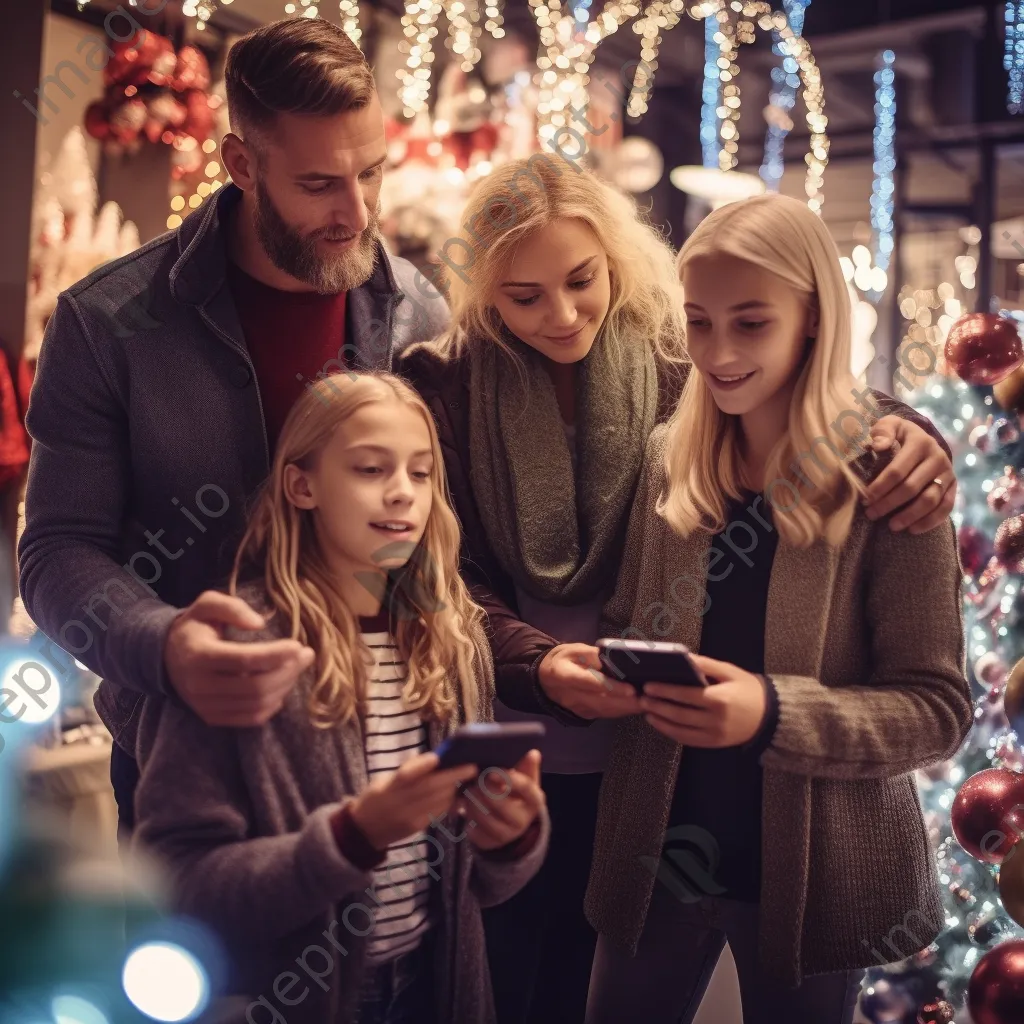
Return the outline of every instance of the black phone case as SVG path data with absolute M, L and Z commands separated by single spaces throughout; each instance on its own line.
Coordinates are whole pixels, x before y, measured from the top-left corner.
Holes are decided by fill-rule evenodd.
M 664 651 L 629 649 L 622 647 L 601 648 L 600 655 L 606 674 L 614 680 L 629 683 L 639 690 L 647 682 L 659 682 L 703 688 L 706 684 L 699 675 L 687 656 Z
M 491 768 L 512 769 L 531 749 L 542 749 L 543 733 L 532 731 L 490 736 L 453 735 L 438 747 L 439 769 L 446 769 L 465 764 L 474 764 L 482 771 Z

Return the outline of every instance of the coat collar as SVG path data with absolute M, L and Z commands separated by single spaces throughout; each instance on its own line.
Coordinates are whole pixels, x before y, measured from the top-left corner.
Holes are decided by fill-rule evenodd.
M 201 306 L 213 299 L 222 289 L 225 281 L 227 260 L 226 230 L 229 219 L 242 199 L 242 190 L 231 182 L 220 189 L 182 222 L 176 232 L 179 257 L 170 270 L 169 283 L 173 299 L 187 305 Z M 389 259 L 383 245 L 379 244 L 372 277 L 353 292 L 369 291 L 378 299 L 394 300 L 401 297 Z

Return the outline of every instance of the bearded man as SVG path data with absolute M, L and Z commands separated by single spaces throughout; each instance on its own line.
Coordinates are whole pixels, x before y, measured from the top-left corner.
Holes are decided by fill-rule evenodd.
M 114 737 L 111 771 L 122 830 L 133 825 L 135 713 L 144 695 L 182 700 L 210 726 L 259 726 L 276 712 L 313 654 L 295 640 L 245 644 L 223 640 L 223 627 L 260 628 L 245 602 L 214 590 L 225 584 L 251 497 L 268 474 L 279 430 L 303 387 L 332 372 L 390 368 L 394 351 L 439 334 L 448 321 L 445 300 L 410 264 L 387 253 L 378 232 L 379 196 L 386 153 L 383 116 L 372 73 L 362 53 L 340 28 L 320 19 L 294 19 L 269 24 L 240 39 L 230 50 L 225 72 L 232 132 L 222 141 L 222 159 L 233 181 L 213 194 L 174 231 L 99 269 L 61 294 L 44 339 L 26 422 L 33 442 L 26 500 L 26 527 L 19 546 L 21 591 L 27 611 L 41 630 L 38 654 L 58 683 L 72 677 L 76 658 L 103 678 L 95 704 Z

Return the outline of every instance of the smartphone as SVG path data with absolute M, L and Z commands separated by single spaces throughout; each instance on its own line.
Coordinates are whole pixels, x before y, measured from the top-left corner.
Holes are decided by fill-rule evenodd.
M 525 722 L 515 723 L 479 723 L 462 726 L 435 749 L 440 759 L 438 768 L 445 769 L 465 764 L 476 764 L 482 771 L 492 767 L 507 769 L 513 768 L 531 749 L 539 749 L 547 729 L 543 723 Z
M 604 673 L 612 679 L 632 684 L 639 692 L 647 682 L 661 682 L 687 686 L 704 687 L 708 685 L 707 680 L 694 663 L 686 646 L 678 643 L 616 639 L 605 638 L 597 641 Z

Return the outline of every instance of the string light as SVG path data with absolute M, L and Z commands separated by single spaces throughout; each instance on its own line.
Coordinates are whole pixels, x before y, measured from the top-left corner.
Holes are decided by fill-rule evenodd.
M 823 178 L 830 146 L 824 109 L 824 92 L 820 74 L 809 45 L 799 30 L 794 29 L 784 11 L 773 11 L 770 4 L 761 0 L 706 0 L 689 8 L 688 13 L 695 20 L 704 20 L 707 48 L 701 131 L 705 167 L 714 168 L 715 160 L 710 149 L 716 136 L 721 142 L 716 154 L 719 169 L 728 171 L 736 167 L 738 150 L 738 124 L 741 100 L 737 77 L 739 69 L 735 62 L 737 46 L 754 40 L 754 17 L 762 31 L 775 30 L 778 52 L 784 57 L 784 68 L 793 67 L 803 85 L 803 96 L 810 137 L 805 188 L 809 208 L 820 215 L 823 202 Z M 649 69 L 640 84 L 646 94 L 651 88 L 654 71 Z M 719 47 L 716 56 L 713 46 Z
M 355 0 L 339 0 L 339 11 L 342 28 L 356 45 L 360 45 L 361 37 L 359 2 Z
M 720 88 L 720 70 L 718 64 L 720 48 L 716 40 L 718 36 L 717 20 L 709 17 L 705 21 L 705 73 L 702 96 L 701 130 L 700 134 L 704 167 L 714 167 L 718 161 L 718 144 L 719 132 L 717 112 Z
M 795 60 L 783 52 L 779 35 L 776 31 L 773 51 L 782 58 L 780 65 L 772 69 L 771 76 L 773 86 L 765 116 L 769 121 L 766 136 L 763 162 L 759 174 L 769 190 L 778 191 L 784 171 L 784 149 L 785 139 L 794 126 L 790 113 L 795 104 L 800 80 Z M 802 35 L 806 9 L 812 0 L 784 0 L 784 7 L 790 27 L 796 34 Z
M 633 2 L 608 4 L 595 18 L 584 23 L 577 21 L 575 11 L 568 13 L 562 10 L 560 0 L 530 0 L 531 10 L 537 25 L 540 41 L 535 80 L 539 88 L 537 113 L 539 125 L 538 133 L 542 143 L 554 139 L 562 129 L 568 129 L 572 116 L 564 113 L 566 109 L 579 110 L 586 105 L 586 88 L 589 83 L 589 71 L 598 45 L 628 20 L 639 15 L 641 9 Z
M 426 108 L 429 95 L 432 66 L 434 60 L 433 41 L 438 31 L 436 23 L 443 11 L 449 24 L 446 46 L 461 59 L 461 70 L 470 72 L 483 56 L 478 43 L 483 30 L 487 30 L 496 40 L 504 36 L 502 0 L 485 0 L 481 16 L 481 0 L 406 0 L 402 25 L 405 38 L 399 45 L 400 52 L 407 54 L 405 67 L 396 72 L 402 83 L 400 94 L 405 116 L 412 117 Z
M 640 63 L 635 71 L 633 84 L 627 104 L 627 116 L 632 120 L 639 120 L 648 109 L 648 101 L 654 73 L 658 66 L 659 47 L 662 41 L 661 31 L 675 27 L 681 19 L 685 4 L 684 0 L 671 0 L 667 2 L 656 0 L 647 7 L 642 17 L 633 24 L 633 31 L 641 36 Z M 717 61 L 717 49 L 714 57 Z
M 894 174 L 896 167 L 895 144 L 895 77 L 893 68 L 895 57 L 893 50 L 886 50 L 880 55 L 878 68 L 874 77 L 876 88 L 874 143 L 874 176 L 871 201 L 871 219 L 874 243 L 874 265 L 879 273 L 875 273 L 867 297 L 873 302 L 878 302 L 887 285 L 887 275 L 894 246 Z
M 216 11 L 218 7 L 218 0 L 184 0 L 182 7 L 182 12 L 185 16 L 197 19 L 195 24 L 196 30 L 205 30 L 207 22 Z M 232 0 L 220 0 L 225 4 L 229 4 Z
M 480 12 L 478 0 L 450 0 L 443 5 L 450 25 L 446 45 L 455 54 L 461 58 L 461 69 L 465 72 L 470 72 L 482 56 L 479 46 L 479 40 L 482 29 L 480 22 Z
M 1005 11 L 1006 28 L 1005 39 L 1004 67 L 1008 74 L 1008 85 L 1007 108 L 1011 114 L 1024 114 L 1024 0 L 1007 0 Z

